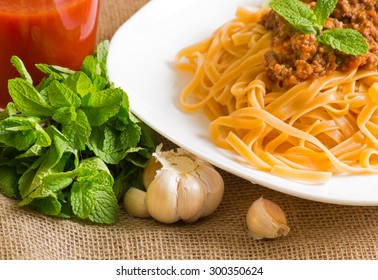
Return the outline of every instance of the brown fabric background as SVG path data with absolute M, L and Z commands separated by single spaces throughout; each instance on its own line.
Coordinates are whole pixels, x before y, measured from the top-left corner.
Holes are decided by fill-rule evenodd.
M 312 259 L 378 259 L 378 207 L 357 207 L 334 205 L 309 201 L 285 195 L 251 183 L 222 171 L 226 186 L 225 196 L 218 210 L 212 215 L 194 224 L 177 223 L 172 225 L 163 225 L 151 219 L 139 219 L 131 217 L 122 210 L 119 222 L 113 226 L 99 226 L 68 220 L 62 220 L 44 216 L 19 208 L 16 201 L 7 198 L 0 194 L 0 259 L 84 259 L 99 260 L 110 259 L 114 260 L 125 259 L 257 259 L 297 260 Z M 255 241 L 248 236 L 245 224 L 245 215 L 251 203 L 262 195 L 280 205 L 286 213 L 291 231 L 287 237 L 273 240 Z M 98 40 L 110 39 L 119 26 L 145 4 L 148 0 L 102 0 Z M 167 147 L 173 147 L 172 143 L 162 139 Z

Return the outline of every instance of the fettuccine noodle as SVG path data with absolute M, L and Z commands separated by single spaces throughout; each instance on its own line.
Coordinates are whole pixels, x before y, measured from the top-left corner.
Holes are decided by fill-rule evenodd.
M 333 174 L 349 174 L 376 173 L 378 169 L 378 72 L 354 69 L 347 73 L 337 72 L 314 80 L 302 82 L 288 89 L 284 89 L 277 83 L 272 82 L 267 76 L 264 66 L 264 55 L 271 47 L 272 32 L 267 30 L 258 23 L 262 12 L 238 7 L 235 18 L 217 29 L 210 38 L 183 49 L 177 54 L 176 64 L 179 69 L 193 72 L 193 77 L 190 83 L 182 90 L 180 102 L 184 110 L 192 112 L 202 109 L 211 121 L 209 128 L 212 141 L 221 148 L 232 150 L 242 156 L 248 164 L 258 169 L 291 179 L 325 183 Z

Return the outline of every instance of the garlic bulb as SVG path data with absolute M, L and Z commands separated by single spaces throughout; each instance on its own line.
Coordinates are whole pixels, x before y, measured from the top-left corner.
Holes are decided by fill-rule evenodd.
M 149 213 L 154 219 L 164 223 L 173 223 L 181 219 L 186 222 L 193 222 L 214 212 L 217 208 L 222 200 L 224 189 L 224 182 L 221 176 L 212 165 L 200 159 L 194 155 L 180 148 L 175 151 L 161 151 L 162 146 L 159 145 L 151 161 L 155 161 L 155 163 L 149 163 L 145 170 L 144 177 L 145 187 L 147 191 L 146 198 L 146 206 Z
M 145 218 L 150 216 L 147 210 L 145 203 L 146 192 L 142 190 L 138 189 L 134 187 L 132 187 L 125 193 L 124 198 L 124 205 L 127 212 L 132 215 L 136 217 Z
M 261 198 L 253 202 L 247 213 L 246 221 L 249 232 L 252 237 L 256 239 L 271 238 L 275 238 L 287 235 L 290 229 L 287 225 L 285 214 L 281 208 L 270 200 L 261 197 Z

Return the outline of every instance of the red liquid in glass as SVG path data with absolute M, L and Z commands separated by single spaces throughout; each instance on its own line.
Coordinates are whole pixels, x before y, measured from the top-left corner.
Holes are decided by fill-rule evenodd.
M 43 75 L 34 65 L 40 63 L 63 66 L 78 71 L 85 56 L 93 53 L 96 41 L 97 24 L 99 4 L 99 0 L 0 0 L 0 107 L 4 107 L 11 99 L 8 92 L 7 85 L 9 79 L 19 76 L 17 72 L 10 61 L 13 54 L 21 58 L 32 77 L 35 85 L 40 81 Z

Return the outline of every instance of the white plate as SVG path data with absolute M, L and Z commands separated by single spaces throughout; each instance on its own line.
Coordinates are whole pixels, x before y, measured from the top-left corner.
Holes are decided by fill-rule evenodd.
M 333 176 L 328 183 L 321 185 L 302 184 L 259 171 L 242 164 L 238 157 L 231 153 L 216 147 L 212 143 L 208 134 L 208 121 L 201 112 L 193 114 L 187 114 L 181 111 L 178 106 L 178 99 L 179 93 L 189 77 L 175 70 L 173 66 L 175 55 L 181 48 L 207 37 L 219 26 L 232 18 L 238 5 L 258 5 L 260 1 L 244 0 L 152 0 L 132 17 L 123 24 L 115 34 L 111 41 L 108 59 L 108 68 L 110 80 L 126 91 L 129 97 L 132 112 L 159 133 L 178 145 L 220 168 L 257 184 L 294 196 L 312 200 L 330 203 L 350 205 L 378 205 L 378 176 L 373 175 L 353 176 Z

